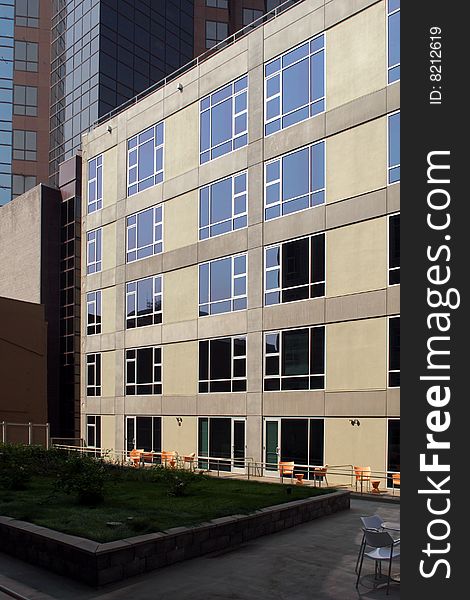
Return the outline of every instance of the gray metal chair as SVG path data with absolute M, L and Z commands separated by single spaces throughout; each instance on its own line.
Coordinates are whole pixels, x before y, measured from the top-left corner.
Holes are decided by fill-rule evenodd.
M 365 537 L 364 530 L 383 531 L 381 526 L 385 519 L 376 514 L 375 515 L 369 516 L 360 517 L 363 527 L 363 534 L 357 558 L 355 569 L 357 575 L 359 563 L 365 542 Z
M 379 532 L 368 530 L 364 530 L 365 543 L 363 547 L 358 575 L 356 583 L 356 588 L 358 588 L 360 578 L 362 570 L 363 560 L 366 557 L 375 561 L 375 574 L 377 577 L 377 566 L 380 565 L 380 572 L 382 561 L 389 561 L 387 581 L 387 596 L 389 593 L 392 564 L 393 559 L 400 556 L 400 549 L 397 545 L 399 541 L 392 538 L 388 532 L 384 531 Z M 370 546 L 373 550 L 366 552 L 366 546 Z

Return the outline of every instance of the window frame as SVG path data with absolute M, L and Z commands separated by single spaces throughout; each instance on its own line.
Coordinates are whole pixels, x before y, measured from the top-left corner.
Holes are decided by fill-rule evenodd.
M 23 84 L 14 84 L 13 89 L 13 114 L 15 115 L 36 117 L 38 114 L 38 87 L 33 85 Z M 28 89 L 34 90 L 35 98 L 35 103 L 33 104 L 28 103 Z M 21 102 L 17 101 L 16 95 L 20 93 L 20 89 L 24 95 L 24 103 L 22 100 Z M 23 112 L 16 110 L 20 107 L 24 108 Z M 28 108 L 30 109 L 34 109 L 34 112 L 28 112 Z
M 102 241 L 102 226 L 86 232 L 86 239 L 86 257 L 87 275 L 102 272 L 102 258 L 103 254 Z M 90 249 L 94 243 L 94 252 L 93 250 L 94 260 L 89 261 Z M 91 239 L 92 235 L 96 236 L 93 240 Z
M 387 223 L 388 227 L 388 233 L 387 238 L 388 242 L 387 246 L 387 283 L 388 287 L 400 285 L 400 273 L 401 263 L 396 267 L 391 267 L 390 264 L 391 242 L 391 219 L 398 217 L 400 220 L 400 224 L 401 226 L 400 212 L 396 212 L 388 215 Z M 398 281 L 394 283 L 391 283 L 391 272 L 398 272 Z
M 392 117 L 400 114 L 400 110 L 387 114 L 387 184 L 388 186 L 400 183 L 400 170 L 401 162 L 391 164 L 391 122 Z M 399 135 L 398 144 L 400 155 L 400 161 L 401 159 L 401 120 L 400 118 L 399 129 Z M 391 172 L 398 169 L 399 174 L 398 179 L 391 181 Z
M 164 177 L 165 163 L 164 159 L 165 137 L 165 122 L 162 120 L 141 131 L 127 139 L 127 166 L 126 187 L 127 197 L 130 197 L 140 192 L 160 184 L 164 182 Z M 139 150 L 142 145 L 147 143 L 153 138 L 153 174 L 147 177 L 142 180 L 138 179 L 139 165 Z M 139 141 L 140 136 L 144 135 L 153 128 L 153 137 L 143 141 Z M 130 178 L 131 169 L 136 169 L 136 180 L 131 183 Z M 157 145 L 158 133 L 158 129 L 161 125 L 162 135 L 162 142 Z M 142 183 L 150 179 L 153 176 L 153 183 L 144 187 L 140 187 Z M 161 150 L 161 169 L 157 169 L 157 157 Z M 131 154 L 136 151 L 136 162 L 132 165 L 130 164 Z M 131 145 L 135 139 L 136 143 Z M 133 189 L 135 186 L 137 189 Z
M 401 20 L 400 6 L 391 10 L 390 7 L 390 0 L 386 0 L 387 2 L 386 33 L 387 55 L 386 59 L 387 67 L 387 85 L 392 85 L 395 83 L 400 81 L 401 75 L 400 71 L 401 63 L 401 55 L 399 62 L 392 65 L 390 65 L 390 20 L 392 16 L 398 13 Z M 391 76 L 391 72 L 398 68 L 398 78 L 390 80 Z M 400 46 L 400 39 L 399 44 Z
M 35 175 L 31 175 L 13 174 L 12 177 L 12 197 L 14 198 L 19 196 L 25 193 L 37 185 L 37 179 Z M 16 193 L 15 188 L 15 178 L 21 178 L 22 185 L 21 187 L 23 191 Z M 26 179 L 35 180 L 32 186 L 27 187 Z
M 88 177 L 87 188 L 87 215 L 102 209 L 103 199 L 103 154 L 99 154 L 88 161 L 88 169 L 87 173 Z M 90 202 L 90 189 L 93 183 L 95 186 L 95 199 Z M 92 163 L 95 163 L 95 177 L 91 178 L 90 173 Z
M 248 306 L 248 252 L 243 252 L 232 255 L 222 257 L 203 262 L 198 264 L 198 314 L 199 318 L 209 317 L 214 316 L 247 310 Z M 222 300 L 211 301 L 211 264 L 231 258 L 231 296 Z M 209 265 L 208 272 L 208 303 L 200 303 L 201 295 L 201 268 L 206 265 Z M 231 310 L 221 312 L 211 313 L 210 309 L 213 304 L 218 304 L 223 302 L 230 302 Z M 241 295 L 235 295 L 234 291 L 235 285 L 235 280 L 245 278 L 245 294 Z M 235 275 L 235 258 L 245 257 L 245 272 L 240 274 Z M 235 309 L 233 308 L 235 300 L 241 300 L 245 298 L 245 308 Z M 208 314 L 201 314 L 201 306 L 207 306 L 209 311 Z
M 33 162 L 37 161 L 37 131 L 18 129 L 13 129 L 12 148 L 12 152 L 13 160 L 31 161 Z M 34 148 L 32 149 L 28 148 L 28 143 L 27 141 L 29 138 L 34 139 Z M 21 137 L 21 145 L 19 146 L 15 144 L 20 141 Z M 22 156 L 18 155 L 22 152 Z
M 102 362 L 101 351 L 96 353 L 87 353 L 85 358 L 86 368 L 86 397 L 101 397 L 102 393 Z M 93 381 L 90 380 L 90 366 L 93 370 Z
M 125 287 L 125 329 L 136 329 L 161 324 L 163 315 L 163 274 L 159 274 L 126 282 Z M 136 308 L 138 305 L 138 283 L 152 279 L 152 296 L 153 300 L 152 311 L 147 314 L 138 316 L 137 314 L 133 317 L 129 317 L 129 300 L 130 296 L 134 296 L 134 301 Z M 141 316 L 152 317 L 152 323 L 145 325 L 138 325 L 138 321 Z M 155 310 L 155 302 L 158 297 L 160 297 L 160 310 Z M 135 290 L 129 290 L 128 286 L 135 284 Z M 131 319 L 135 321 L 135 325 L 131 326 L 128 324 Z M 160 284 L 160 292 L 156 291 L 158 280 Z
M 101 334 L 102 318 L 102 290 L 95 290 L 86 293 L 86 335 L 88 336 Z M 90 321 L 90 315 L 93 315 L 95 320 L 93 324 Z M 94 313 L 90 313 L 89 307 L 94 307 Z
M 15 25 L 22 27 L 28 27 L 37 28 L 39 27 L 40 9 L 40 0 L 24 0 L 26 3 L 26 14 L 22 14 L 18 15 L 18 7 L 15 1 Z M 30 2 L 34 2 L 37 7 L 37 11 L 32 11 L 33 15 L 30 14 Z
M 124 354 L 124 371 L 125 375 L 124 380 L 124 392 L 126 396 L 139 396 L 162 395 L 163 371 L 163 348 L 160 344 L 156 346 L 147 346 L 126 348 Z M 138 350 L 151 349 L 153 350 L 152 359 L 152 382 L 137 383 L 138 367 L 137 363 L 138 357 Z M 128 364 L 134 363 L 134 382 L 128 382 Z M 152 392 L 139 393 L 138 386 L 152 386 Z M 160 381 L 155 375 L 158 369 L 160 367 Z M 129 389 L 132 385 L 135 389 L 134 393 L 130 392 Z M 131 351 L 135 353 L 134 357 L 128 356 Z M 158 353 L 160 356 L 160 361 L 158 361 Z
M 247 393 L 247 334 L 242 334 L 233 336 L 223 336 L 198 340 L 198 394 L 229 393 Z M 231 372 L 230 379 L 210 379 L 211 365 L 211 342 L 219 340 L 227 340 L 231 339 L 231 347 L 230 368 Z M 208 379 L 200 379 L 201 344 L 208 343 L 207 367 L 208 371 Z M 215 390 L 211 391 L 211 383 L 216 382 L 227 382 L 230 381 L 230 390 L 225 391 Z M 240 340 L 243 339 L 245 344 L 245 355 L 235 355 L 235 340 Z M 235 363 L 245 361 L 245 375 L 240 377 L 234 376 L 235 368 Z M 244 389 L 234 389 L 234 382 L 244 383 Z M 207 390 L 200 389 L 207 386 Z
M 205 46 L 206 50 L 209 50 L 220 44 L 229 37 L 229 23 L 226 21 L 215 21 L 211 19 L 205 19 Z M 209 23 L 216 25 L 215 30 L 216 28 L 216 34 L 217 38 L 218 36 L 219 25 L 226 25 L 226 34 L 220 39 L 215 39 L 209 38 L 208 35 L 207 27 Z M 208 42 L 215 42 L 210 45 L 208 45 Z
M 396 319 L 400 320 L 400 315 L 394 315 L 388 317 L 387 330 L 387 389 L 400 389 L 401 377 L 401 364 L 400 365 L 400 369 L 391 369 L 391 337 L 390 332 L 391 328 L 390 323 L 392 319 Z M 393 373 L 395 376 L 398 372 L 398 385 L 391 385 L 392 381 L 391 378 Z M 399 356 L 399 362 L 401 363 L 401 356 Z M 401 327 L 401 321 L 400 324 Z
M 14 46 L 14 69 L 20 71 L 33 72 L 37 73 L 39 69 L 39 46 L 38 42 L 23 40 L 15 39 Z M 17 44 L 19 50 L 19 44 L 24 45 L 25 60 L 17 58 Z M 36 61 L 28 58 L 31 48 L 35 48 Z M 35 68 L 27 68 L 31 66 L 35 66 Z
M 126 216 L 126 264 L 149 258 L 163 253 L 164 249 L 164 205 L 162 203 L 156 205 L 139 211 L 130 215 Z M 153 242 L 140 247 L 138 245 L 138 223 L 139 221 L 138 216 L 151 211 L 153 211 L 153 223 L 152 227 L 153 235 Z M 135 230 L 135 248 L 129 250 L 129 231 L 133 229 Z M 152 253 L 147 256 L 138 257 L 138 252 L 150 247 L 152 248 Z M 129 255 L 135 251 L 136 258 L 130 260 Z M 161 229 L 161 236 L 160 239 L 157 235 L 159 225 Z M 129 224 L 129 220 L 135 217 L 135 223 Z
M 87 415 L 86 419 L 86 439 L 87 447 L 95 449 L 101 449 L 101 415 Z M 93 432 L 95 444 L 90 446 L 89 440 L 90 442 L 89 432 L 92 428 Z

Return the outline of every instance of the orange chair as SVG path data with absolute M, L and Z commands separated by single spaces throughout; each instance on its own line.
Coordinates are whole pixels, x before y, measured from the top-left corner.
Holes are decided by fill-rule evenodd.
M 370 489 L 371 471 L 371 466 L 366 467 L 354 466 L 355 482 L 355 488 L 357 492 L 357 485 L 359 480 L 361 488 L 361 494 L 363 490 L 363 483 L 366 482 L 369 490 Z
M 316 482 L 317 476 L 319 479 L 319 487 L 321 487 L 322 480 L 324 479 L 327 486 L 328 486 L 327 473 L 327 465 L 326 465 L 322 467 L 316 467 L 313 469 L 313 473 L 315 484 L 316 486 Z
M 132 449 L 129 454 L 129 458 L 133 467 L 139 467 L 141 463 L 141 458 L 144 451 L 143 449 Z
M 176 452 L 174 451 L 162 451 L 161 454 L 161 461 L 163 466 L 166 467 L 175 468 L 176 466 Z
M 392 478 L 392 495 L 394 495 L 394 491 L 396 486 L 398 486 L 400 489 L 400 473 L 393 473 L 391 474 Z
M 187 463 L 188 465 L 189 463 L 189 469 L 190 471 L 194 470 L 194 468 L 196 453 L 194 452 L 186 456 L 185 454 L 183 457 L 183 467 L 185 467 Z
M 282 482 L 284 477 L 286 476 L 290 476 L 292 481 L 293 481 L 294 475 L 294 461 L 285 461 L 283 462 L 279 462 L 279 471 L 281 480 L 281 484 Z

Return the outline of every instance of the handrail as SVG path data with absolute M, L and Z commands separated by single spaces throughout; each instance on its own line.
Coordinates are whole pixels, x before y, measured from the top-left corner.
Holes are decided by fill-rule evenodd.
M 286 0 L 285 2 L 267 12 L 225 39 L 219 42 L 211 48 L 163 78 L 112 110 L 100 117 L 89 126 L 88 131 L 89 132 L 121 112 L 134 105 L 138 102 L 152 93 L 163 87 L 176 78 L 192 68 L 197 66 L 209 58 L 219 53 L 219 52 L 259 27 L 265 22 L 278 17 L 280 13 L 284 12 L 298 3 L 303 0 Z

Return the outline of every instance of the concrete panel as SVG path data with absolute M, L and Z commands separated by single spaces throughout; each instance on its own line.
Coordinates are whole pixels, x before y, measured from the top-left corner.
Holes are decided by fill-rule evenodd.
M 383 116 L 386 112 L 386 89 L 381 89 L 361 97 L 339 106 L 331 110 L 326 113 L 326 135 L 330 136 L 349 128 L 354 127 L 370 120 Z
M 163 352 L 163 392 L 166 396 L 170 395 L 175 396 L 193 395 L 197 394 L 198 388 L 198 343 L 195 341 L 165 345 Z
M 154 206 L 162 202 L 163 198 L 163 184 L 158 184 L 131 196 L 128 198 L 125 204 L 125 215 L 128 216 Z
M 127 139 L 156 124 L 162 120 L 164 115 L 163 110 L 163 90 L 162 88 L 141 100 L 126 111 L 127 119 Z
M 182 247 L 163 254 L 163 271 L 170 271 L 183 268 L 196 263 L 197 259 L 197 245 L 195 244 Z
M 323 416 L 325 413 L 325 395 L 323 391 L 286 391 L 284 392 L 274 392 L 264 393 L 263 398 L 263 412 L 264 416 L 306 416 Z
M 179 175 L 190 169 L 196 168 L 199 163 L 199 129 L 198 125 L 199 117 L 199 102 L 195 103 L 181 110 L 165 119 L 164 173 L 165 179 L 170 179 Z
M 115 422 L 116 420 L 114 415 L 101 415 L 101 445 L 102 449 L 107 450 L 113 450 L 116 448 L 115 429 Z
M 264 70 L 262 65 L 263 59 L 263 42 L 262 31 L 258 30 L 249 35 L 249 39 L 257 36 L 258 42 L 255 49 L 257 56 L 260 60 L 257 67 L 253 68 L 249 73 L 249 90 L 248 99 L 249 103 L 248 108 L 249 112 L 248 125 L 248 133 L 250 144 L 257 140 L 264 138 L 264 111 L 263 102 L 259 100 L 264 97 Z M 258 158 L 261 159 L 262 155 L 261 153 Z
M 400 388 L 388 388 L 387 391 L 387 417 L 400 417 Z
M 159 394 L 154 396 L 126 396 L 124 399 L 123 413 L 129 415 L 160 415 L 162 412 L 162 398 Z
M 102 388 L 102 396 L 114 396 L 115 392 L 115 353 L 112 351 L 108 352 L 103 352 L 101 355 L 101 366 Z
M 354 320 L 382 316 L 386 316 L 387 293 L 385 289 L 376 291 L 359 293 L 331 298 L 326 299 L 326 315 L 325 319 L 328 323 L 332 322 Z
M 113 287 L 102 290 L 102 333 L 113 333 L 116 329 L 116 288 Z
M 386 444 L 387 422 L 386 418 L 366 418 L 360 419 L 360 426 L 352 426 L 347 418 L 330 418 L 325 420 L 325 462 L 332 466 L 337 465 L 370 466 L 373 472 L 380 473 L 386 471 Z M 335 478 L 331 476 L 331 484 Z M 383 482 L 380 487 L 384 488 Z M 341 440 L 340 445 L 337 440 Z
M 202 186 L 240 171 L 247 169 L 248 165 L 248 147 L 244 147 L 217 158 L 200 166 L 199 173 L 199 185 Z
M 175 451 L 179 454 L 184 456 L 193 453 L 197 453 L 197 436 L 198 426 L 196 417 L 184 416 L 180 425 L 179 425 L 174 416 L 164 417 L 162 419 L 162 449 L 166 451 Z
M 200 64 L 200 80 L 199 82 L 201 98 L 247 73 L 248 69 L 248 65 L 247 38 L 245 37 L 224 50 L 224 52 L 216 54 L 211 58 Z
M 163 262 L 162 253 L 154 256 L 126 264 L 125 271 L 125 281 L 132 281 L 161 273 L 163 269 Z
M 182 321 L 177 323 L 163 324 L 162 329 L 162 338 L 163 344 L 197 339 L 198 331 L 198 321 L 195 319 L 190 321 Z
M 266 307 L 263 310 L 263 330 L 271 330 L 315 324 L 320 324 L 325 322 L 325 301 L 322 297 L 308 300 L 294 302 Z
M 389 213 L 398 212 L 400 209 L 400 184 L 399 182 L 392 185 L 387 186 L 387 212 Z
M 207 394 L 199 394 L 197 401 L 197 414 L 211 416 L 211 415 L 226 416 L 246 416 L 246 393 L 237 392 L 236 393 L 218 394 L 213 393 Z
M 326 38 L 326 105 L 330 109 L 354 99 L 386 86 L 386 26 L 385 3 L 380 2 L 366 10 L 340 23 L 328 31 Z
M 246 437 L 246 457 L 252 459 L 257 462 L 262 462 L 262 450 L 263 428 L 262 417 L 257 415 L 252 415 L 246 419 L 246 427 L 245 431 Z
M 328 138 L 326 150 L 326 186 L 327 202 L 333 202 L 343 199 L 386 187 L 387 159 L 387 119 L 383 117 Z
M 154 326 L 150 326 L 134 328 L 125 330 L 125 339 L 124 344 L 125 348 L 131 348 L 143 346 L 149 346 L 160 345 L 162 342 L 162 325 L 156 325 Z
M 211 316 L 200 318 L 198 321 L 198 335 L 199 339 L 242 334 L 247 331 L 247 311 L 238 311 L 235 312 Z
M 164 208 L 165 216 L 164 241 L 165 252 L 168 252 L 189 245 L 197 243 L 198 239 L 198 192 L 195 190 L 166 202 Z
M 387 233 L 388 221 L 386 217 L 375 219 L 328 231 L 326 235 L 326 296 L 331 297 L 372 290 L 385 288 L 387 284 Z
M 351 392 L 334 393 L 328 392 L 325 395 L 325 414 L 328 416 L 346 416 L 350 417 L 373 416 L 386 416 L 387 397 L 387 393 L 384 389 L 383 391 L 373 391 Z
M 117 183 L 119 166 L 117 160 L 118 151 L 116 145 L 108 150 L 103 155 L 103 208 L 111 206 L 116 203 L 117 195 Z
M 204 240 L 199 243 L 197 249 L 197 259 L 199 262 L 203 262 L 240 253 L 247 250 L 248 246 L 248 229 L 244 228 L 229 233 Z
M 102 270 L 105 271 L 114 268 L 116 265 L 116 223 L 112 223 L 107 225 L 102 228 Z
M 261 393 L 263 388 L 263 336 L 261 332 L 254 333 L 248 333 L 247 338 L 247 391 Z
M 324 113 L 291 126 L 277 133 L 266 137 L 264 141 L 264 159 L 269 160 L 273 158 L 324 138 L 326 133 L 326 118 Z
M 163 181 L 163 199 L 166 200 L 181 195 L 198 187 L 199 177 L 199 172 L 198 167 L 185 172 L 182 174 L 169 180 Z
M 169 323 L 186 321 L 198 318 L 198 266 L 193 266 L 175 271 L 171 271 L 165 274 L 165 278 L 163 290 L 163 300 L 164 322 Z
M 247 285 L 248 299 L 248 308 L 251 309 L 262 307 L 264 302 L 263 297 L 263 263 L 264 265 L 263 249 L 260 247 L 254 248 L 248 252 L 247 262 L 248 264 L 248 271 L 247 275 L 248 281 Z
M 174 113 L 198 101 L 199 95 L 198 67 L 195 67 L 169 83 L 164 89 L 164 112 L 165 118 Z M 184 87 L 181 91 L 177 88 L 180 83 Z
M 326 329 L 326 391 L 346 391 L 387 389 L 387 318 L 376 318 L 328 325 Z
M 386 206 L 386 189 L 368 193 L 363 195 L 326 205 L 326 228 L 330 229 L 384 215 L 387 213 Z
M 254 332 L 261 331 L 263 327 L 263 308 L 257 308 L 255 309 L 251 309 L 247 311 L 247 332 Z
M 325 206 L 317 206 L 317 207 L 268 221 L 264 223 L 264 244 L 268 245 L 295 238 L 319 232 L 325 230 L 326 226 L 326 216 Z
M 258 223 L 263 223 L 264 219 L 264 174 L 263 163 L 253 166 L 248 169 L 248 223 L 250 226 Z
M 247 409 L 247 415 L 261 415 L 263 412 L 263 394 L 260 392 L 248 392 L 247 395 L 246 405 Z
M 400 107 L 400 81 L 399 81 L 387 86 L 387 112 L 392 112 L 398 110 Z
M 197 395 L 191 396 L 162 396 L 162 414 L 167 415 L 197 415 Z
M 400 285 L 395 285 L 387 288 L 387 315 L 395 315 L 400 314 Z

